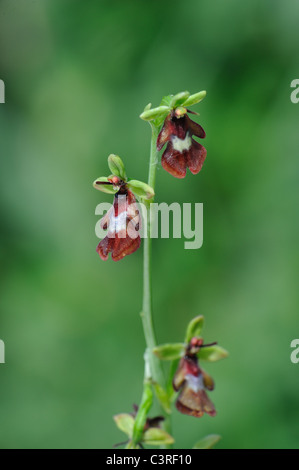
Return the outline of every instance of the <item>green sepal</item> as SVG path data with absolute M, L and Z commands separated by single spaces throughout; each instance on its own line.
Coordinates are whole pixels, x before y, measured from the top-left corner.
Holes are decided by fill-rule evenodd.
M 152 427 L 145 431 L 143 435 L 143 439 L 142 440 L 145 444 L 153 446 L 170 445 L 174 443 L 174 439 L 172 436 L 162 429 L 154 427 Z
M 204 316 L 200 315 L 192 319 L 189 323 L 187 327 L 185 339 L 185 343 L 190 344 L 189 343 L 193 337 L 198 337 L 200 336 L 204 321 Z
M 98 190 L 108 194 L 114 194 L 117 192 L 117 188 L 116 190 L 113 185 L 109 184 L 105 185 L 106 184 L 97 184 L 97 182 L 105 182 L 109 183 L 108 178 L 106 177 L 98 177 L 93 183 L 93 187 Z
M 184 107 L 188 107 L 198 103 L 203 99 L 204 99 L 206 95 L 206 91 L 204 90 L 189 96 L 185 102 L 183 103 Z
M 226 358 L 229 354 L 225 349 L 220 346 L 216 345 L 212 346 L 210 346 L 202 348 L 200 348 L 200 350 L 198 354 L 198 358 L 202 360 L 205 360 L 211 362 L 215 362 L 222 359 Z
M 133 434 L 134 422 L 135 421 L 132 415 L 126 413 L 122 413 L 122 414 L 115 415 L 113 418 L 115 422 L 117 427 L 123 432 L 128 435 L 129 438 L 131 438 Z
M 172 97 L 170 103 L 170 107 L 173 109 L 178 107 L 184 104 L 188 98 L 189 98 L 190 94 L 188 91 L 184 91 L 177 94 Z
M 140 116 L 140 118 L 146 121 L 150 121 L 155 120 L 159 118 L 164 120 L 164 119 L 166 116 L 170 111 L 169 107 L 167 106 L 159 106 L 159 107 L 151 109 L 149 109 L 143 112 Z
M 148 200 L 153 198 L 155 194 L 153 188 L 151 187 L 147 184 L 141 181 L 137 180 L 130 180 L 127 184 L 128 188 L 137 196 Z
M 108 158 L 108 165 L 110 170 L 113 175 L 117 176 L 123 180 L 124 181 L 126 181 L 126 173 L 124 164 L 122 160 L 119 156 L 112 154 L 110 154 Z
M 170 104 L 173 97 L 173 95 L 167 95 L 163 97 L 161 101 L 160 106 L 168 106 L 166 107 L 170 108 Z
M 210 435 L 208 435 L 196 443 L 193 447 L 193 449 L 211 449 L 221 440 L 221 436 L 220 435 L 212 434 Z
M 152 103 L 147 103 L 149 104 L 145 106 L 144 111 L 146 111 L 150 109 L 151 109 Z
M 153 387 L 155 391 L 156 395 L 157 398 L 166 413 L 170 414 L 171 412 L 170 401 L 169 397 L 167 393 L 161 385 L 155 382 L 153 382 Z
M 186 347 L 187 346 L 183 343 L 168 343 L 170 344 L 166 344 L 158 346 L 154 348 L 153 347 L 153 352 L 159 359 L 164 360 L 173 360 L 178 359 L 184 356 Z

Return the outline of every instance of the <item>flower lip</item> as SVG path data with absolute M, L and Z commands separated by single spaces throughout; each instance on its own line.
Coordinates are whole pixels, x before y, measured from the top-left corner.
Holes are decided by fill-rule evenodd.
M 176 401 L 176 407 L 181 413 L 196 417 L 201 417 L 205 412 L 211 416 L 215 416 L 216 412 L 214 405 L 210 400 L 205 390 L 214 390 L 214 381 L 206 372 L 199 367 L 197 356 L 199 349 L 204 346 L 202 338 L 193 337 L 188 345 L 186 349 L 186 355 L 181 359 L 176 373 L 173 379 L 173 387 L 175 391 L 180 391 Z
M 192 174 L 197 174 L 201 169 L 206 157 L 206 149 L 198 142 L 191 137 L 194 136 L 203 139 L 206 135 L 204 130 L 200 125 L 189 118 L 186 108 L 178 108 L 171 111 L 166 118 L 157 139 L 156 147 L 158 151 L 162 150 L 163 146 L 167 144 L 161 159 L 162 167 L 173 176 L 177 178 L 184 178 L 188 167 Z
M 117 186 L 118 190 L 114 197 L 113 205 L 100 221 L 101 226 L 104 230 L 108 230 L 106 237 L 101 240 L 97 247 L 97 251 L 102 260 L 106 261 L 110 252 L 112 256 L 112 261 L 118 261 L 133 253 L 139 248 L 141 241 L 139 232 L 141 221 L 140 213 L 136 204 L 136 200 L 132 192 L 127 188 L 127 184 L 121 180 L 117 180 L 120 186 Z

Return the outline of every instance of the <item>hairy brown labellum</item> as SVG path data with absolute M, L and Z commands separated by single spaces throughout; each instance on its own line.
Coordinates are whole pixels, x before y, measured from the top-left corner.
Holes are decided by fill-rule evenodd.
M 139 233 L 141 225 L 141 219 L 134 195 L 131 191 L 127 189 L 126 185 L 122 184 L 119 190 L 115 195 L 113 205 L 111 208 L 100 221 L 101 226 L 104 230 L 108 230 L 107 236 L 98 244 L 97 251 L 102 260 L 107 260 L 110 252 L 113 261 L 118 261 L 133 253 L 139 248 L 141 241 Z
M 176 401 L 176 407 L 181 413 L 196 417 L 202 417 L 204 413 L 214 416 L 216 415 L 216 411 L 214 405 L 209 398 L 205 390 L 214 390 L 214 381 L 208 374 L 199 367 L 196 352 L 194 355 L 190 352 L 194 346 L 203 347 L 202 344 L 195 345 L 192 339 L 186 350 L 186 355 L 181 359 L 176 373 L 173 380 L 173 386 L 175 390 L 180 392 Z
M 194 135 L 200 138 L 204 138 L 206 134 L 202 127 L 198 124 L 191 120 L 186 113 L 178 117 L 175 110 L 167 116 L 157 139 L 157 149 L 160 151 L 167 142 L 167 146 L 162 156 L 161 163 L 165 170 L 175 177 L 180 178 L 184 178 L 186 174 L 186 169 L 189 168 L 192 174 L 197 174 L 201 169 L 206 157 L 206 149 L 191 137 Z

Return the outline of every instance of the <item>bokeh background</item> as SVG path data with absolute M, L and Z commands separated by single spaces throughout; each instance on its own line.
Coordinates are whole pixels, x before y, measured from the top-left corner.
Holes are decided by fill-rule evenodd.
M 290 103 L 291 81 L 299 75 L 298 27 L 299 3 L 291 1 L 187 0 L 127 0 L 102 1 L 80 0 L 1 0 L 0 5 L 0 77 L 6 83 L 6 103 L 0 107 L 1 165 L 0 175 L 1 241 L 0 337 L 6 344 L 6 364 L 0 366 L 0 448 L 108 448 L 125 438 L 113 423 L 112 414 L 128 411 L 141 398 L 144 342 L 140 319 L 142 276 L 142 250 L 118 263 L 102 262 L 96 253 L 95 206 L 110 197 L 92 189 L 92 180 L 107 173 L 108 153 L 121 154 L 131 178 L 147 179 L 150 127 L 137 117 L 148 102 L 158 105 L 163 95 L 188 89 L 192 93 L 207 88 L 208 96 L 197 108 L 200 122 L 207 131 L 208 156 L 201 174 L 177 181 L 159 167 L 157 178 L 157 201 L 204 202 L 204 245 L 199 251 L 184 250 L 183 240 L 155 240 L 153 259 L 155 320 L 159 342 L 182 340 L 187 322 L 198 313 L 206 316 L 204 336 L 207 341 L 216 340 L 230 351 L 229 359 L 206 367 L 216 380 L 216 390 L 211 394 L 219 415 L 198 420 L 173 413 L 174 434 L 179 448 L 188 448 L 209 432 L 223 435 L 219 448 L 299 448 L 299 366 L 290 362 L 290 341 L 299 336 L 298 311 L 298 133 L 299 105 Z

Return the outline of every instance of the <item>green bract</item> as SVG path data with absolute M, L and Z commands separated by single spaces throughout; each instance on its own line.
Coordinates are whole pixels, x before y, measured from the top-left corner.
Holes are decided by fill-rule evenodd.
M 208 435 L 196 443 L 193 447 L 193 449 L 210 449 L 212 448 L 220 441 L 221 437 L 220 435 L 212 434 L 210 435 Z
M 143 435 L 143 442 L 148 445 L 156 446 L 165 445 L 169 445 L 174 443 L 174 440 L 172 436 L 171 436 L 165 431 L 159 428 L 152 427 L 145 431 Z
M 118 428 L 123 432 L 128 435 L 129 438 L 131 438 L 133 434 L 134 423 L 134 419 L 132 415 L 126 413 L 122 413 L 122 414 L 115 415 L 113 418 Z

